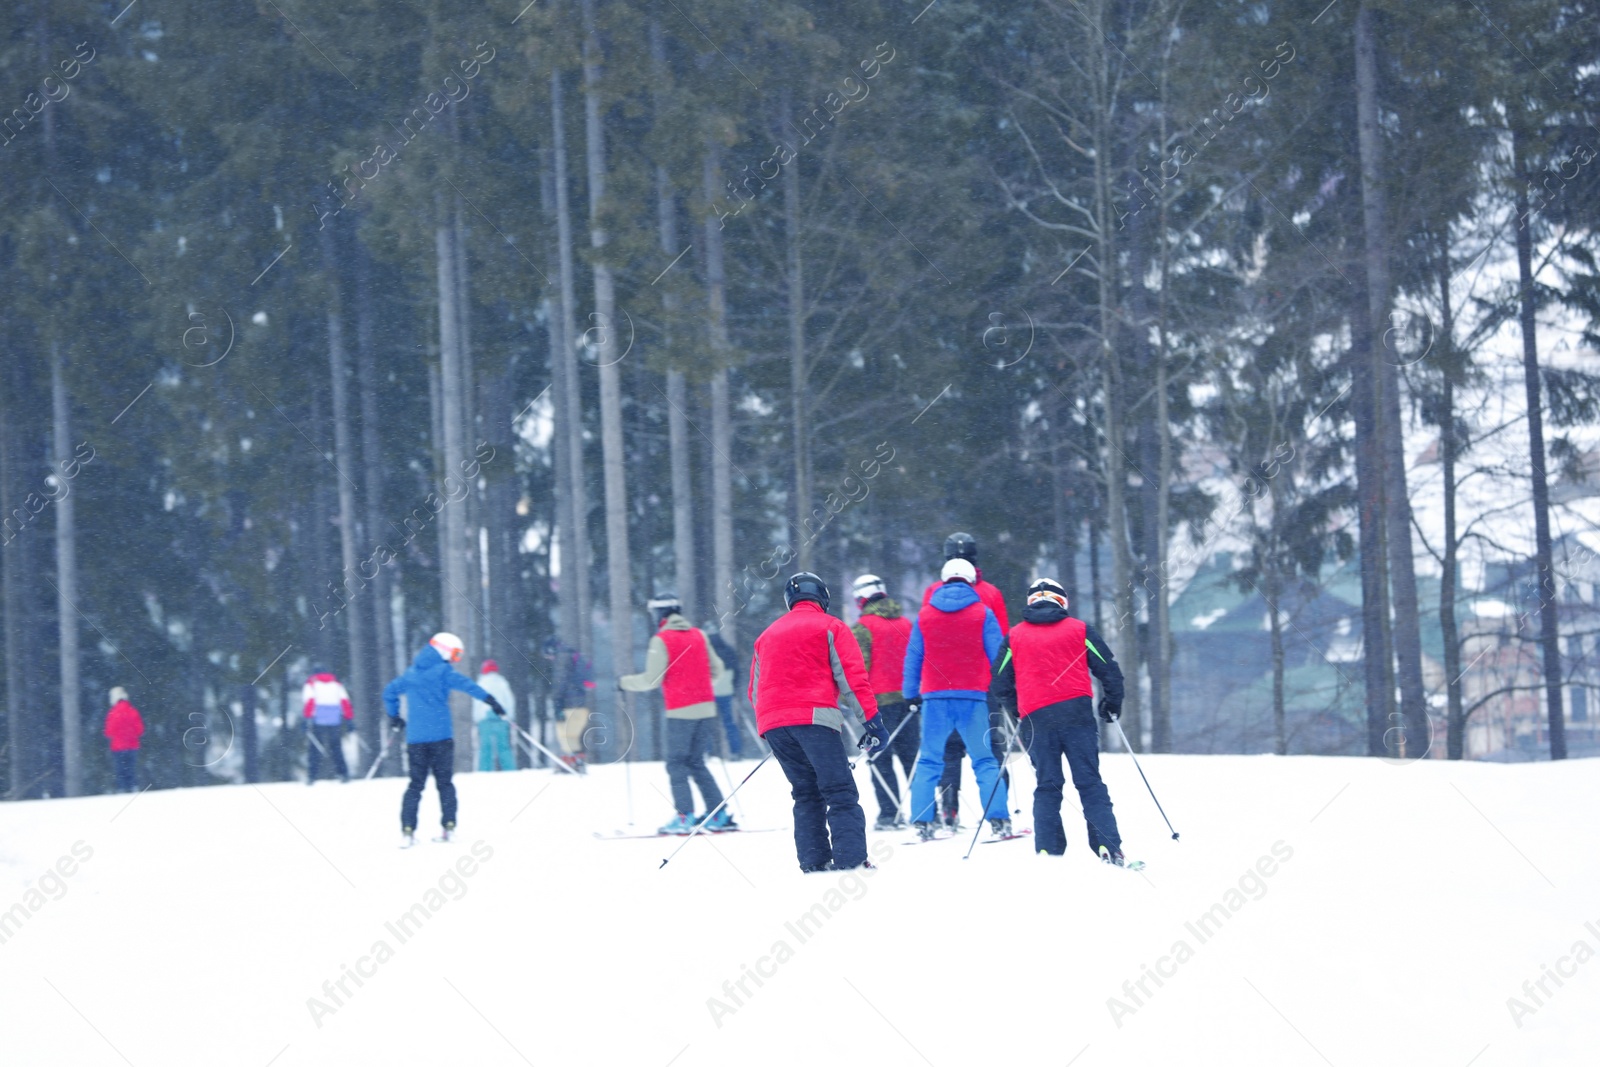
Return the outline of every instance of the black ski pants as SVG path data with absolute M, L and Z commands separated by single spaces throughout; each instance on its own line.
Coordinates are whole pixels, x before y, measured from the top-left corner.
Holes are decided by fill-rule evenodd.
M 311 724 L 310 729 L 313 743 L 309 744 L 308 771 L 308 781 L 315 781 L 319 773 L 320 763 L 325 750 L 332 762 L 333 768 L 341 780 L 348 780 L 349 774 L 341 742 L 342 728 L 339 724 L 329 725 Z
M 441 825 L 448 827 L 455 823 L 457 814 L 457 798 L 453 780 L 454 739 L 408 744 L 407 749 L 410 779 L 403 797 L 401 819 L 403 829 L 416 827 L 420 801 L 431 771 L 439 794 L 441 810 Z
M 1097 854 L 1101 844 L 1120 852 L 1121 841 L 1107 788 L 1100 777 L 1098 765 L 1099 730 L 1091 697 L 1081 697 L 1046 706 L 1021 718 L 1019 734 L 1036 772 L 1037 784 L 1034 796 L 1034 837 L 1037 850 L 1056 855 L 1064 854 L 1067 843 L 1061 815 L 1065 778 L 1061 764 L 1064 756 L 1085 815 L 1090 849 Z
M 872 777 L 880 818 L 901 815 L 895 762 L 897 757 L 909 782 L 920 748 L 920 729 L 917 723 L 902 725 L 910 714 L 904 701 L 880 706 L 877 711 L 887 731 L 893 738 L 889 749 L 874 753 L 871 765 L 878 771 Z
M 676 813 L 693 816 L 695 810 L 690 780 L 699 788 L 708 813 L 723 801 L 722 794 L 705 762 L 705 753 L 709 745 L 714 743 L 718 721 L 714 716 L 700 719 L 666 718 L 667 759 L 666 764 Z
M 763 735 L 791 784 L 797 856 L 802 871 L 822 870 L 831 861 L 840 869 L 858 866 L 867 859 L 864 811 L 860 805 L 858 789 L 840 743 L 840 731 L 821 725 L 800 725 L 774 728 Z

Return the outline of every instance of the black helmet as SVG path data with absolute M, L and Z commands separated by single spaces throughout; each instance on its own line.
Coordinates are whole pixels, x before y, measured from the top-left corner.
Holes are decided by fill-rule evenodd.
M 792 608 L 797 601 L 809 600 L 817 603 L 826 612 L 830 603 L 830 594 L 828 588 L 821 578 L 810 572 L 800 572 L 788 578 L 784 591 L 786 607 Z
M 683 610 L 680 598 L 673 592 L 663 591 L 655 594 L 647 605 L 653 617 L 658 624 L 673 614 L 681 614 Z
M 944 544 L 944 552 L 946 560 L 958 558 L 967 560 L 977 566 L 977 544 L 975 538 L 967 532 L 956 532 L 947 537 Z

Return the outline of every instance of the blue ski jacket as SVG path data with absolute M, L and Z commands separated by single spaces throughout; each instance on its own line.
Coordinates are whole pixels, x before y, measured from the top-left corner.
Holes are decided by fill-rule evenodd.
M 415 657 L 411 667 L 385 687 L 383 695 L 387 715 L 392 718 L 399 716 L 399 702 L 402 695 L 409 696 L 406 740 L 409 745 L 451 739 L 453 734 L 448 698 L 451 690 L 462 691 L 487 704 L 490 695 L 470 679 L 457 671 L 431 646 L 424 646 Z
M 994 612 L 985 606 L 982 632 L 982 653 L 987 662 L 976 659 L 977 648 L 959 650 L 965 661 L 959 664 L 941 664 L 939 673 L 947 677 L 971 675 L 975 685 L 981 683 L 981 688 L 952 687 L 926 692 L 921 688 L 924 660 L 928 653 L 924 622 L 940 626 L 940 617 L 983 602 L 978 592 L 964 582 L 949 582 L 937 588 L 913 625 L 903 666 L 902 693 L 909 700 L 921 697 L 985 700 L 989 681 L 989 668 L 995 661 L 1003 640 L 1003 634 Z

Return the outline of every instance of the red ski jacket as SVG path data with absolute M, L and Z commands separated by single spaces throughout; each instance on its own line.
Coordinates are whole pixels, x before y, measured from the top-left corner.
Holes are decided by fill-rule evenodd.
M 973 587 L 983 604 L 995 613 L 1002 637 L 1009 633 L 1009 623 L 1004 598 L 998 587 L 982 579 L 980 571 L 980 578 Z M 922 600 L 923 607 L 927 607 L 933 595 L 944 583 L 936 581 L 926 588 Z
M 756 713 L 758 733 L 763 734 L 780 726 L 821 725 L 837 730 L 842 728 L 845 705 L 853 700 L 857 714 L 867 721 L 876 716 L 877 707 L 857 641 L 844 621 L 824 613 L 817 603 L 802 600 L 772 624 L 755 640 L 747 693 Z
M 665 708 L 670 711 L 681 707 L 714 701 L 707 638 L 698 628 L 674 629 L 662 624 L 657 634 L 667 649 L 669 666 L 661 682 Z
M 110 751 L 115 752 L 135 750 L 139 749 L 144 726 L 140 712 L 127 700 L 120 700 L 108 711 L 103 732 L 110 742 Z
M 864 612 L 859 623 L 871 636 L 871 663 L 868 669 L 869 683 L 875 694 L 901 693 L 904 660 L 912 628 L 911 621 L 903 617 L 890 618 Z

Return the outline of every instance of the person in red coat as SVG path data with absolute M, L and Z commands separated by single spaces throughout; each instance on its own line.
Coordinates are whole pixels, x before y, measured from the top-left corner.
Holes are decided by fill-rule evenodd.
M 914 723 L 906 722 L 911 716 L 902 692 L 903 665 L 912 627 L 897 601 L 889 597 L 885 583 L 876 575 L 866 574 L 857 578 L 851 587 L 861 614 L 853 631 L 861 649 L 878 710 L 893 747 L 872 753 L 873 784 L 879 810 L 874 830 L 890 830 L 907 825 L 906 813 L 901 808 L 895 762 L 897 756 L 909 783 L 920 743 L 920 732 Z
M 998 587 L 982 578 L 982 571 L 978 564 L 978 550 L 975 538 L 970 533 L 956 532 L 948 536 L 944 544 L 944 560 L 964 559 L 972 564 L 978 579 L 972 585 L 981 602 L 993 612 L 1003 638 L 1009 633 L 1008 615 L 1003 594 Z M 943 776 L 938 784 L 939 818 L 946 825 L 954 829 L 959 823 L 959 797 L 961 762 L 967 755 L 967 748 L 959 732 L 953 731 L 946 741 Z M 1007 735 L 1009 725 L 1000 713 L 997 705 L 991 698 L 989 702 L 991 748 L 997 759 L 1002 761 L 1002 777 L 1009 789 L 1009 774 L 1003 767 L 1005 746 L 1003 740 Z M 926 588 L 922 601 L 923 607 L 927 607 L 934 593 L 944 583 L 935 581 Z
M 137 758 L 144 726 L 141 714 L 129 701 L 127 691 L 120 686 L 112 689 L 109 694 L 112 705 L 107 714 L 103 732 L 109 741 L 117 792 L 137 792 Z
M 846 707 L 863 718 L 866 733 L 861 742 L 864 752 L 883 746 L 887 738 L 857 642 L 845 622 L 827 614 L 830 597 L 826 584 L 814 573 L 800 572 L 787 579 L 784 596 L 788 610 L 755 640 L 747 693 L 756 713 L 758 730 L 787 776 L 793 791 L 796 853 L 802 872 L 868 867 L 864 816 L 855 782 L 839 738 Z

